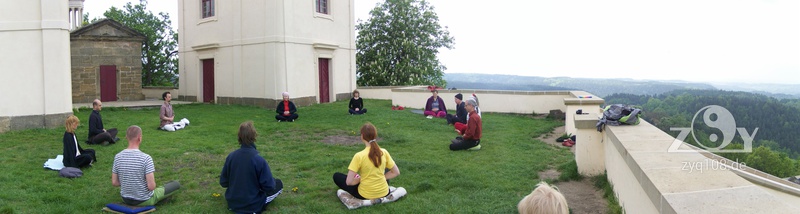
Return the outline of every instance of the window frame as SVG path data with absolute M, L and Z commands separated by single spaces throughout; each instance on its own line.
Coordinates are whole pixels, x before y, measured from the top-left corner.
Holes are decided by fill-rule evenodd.
M 205 19 L 212 18 L 216 16 L 216 8 L 215 1 L 213 0 L 200 0 L 201 4 L 200 3 L 201 19 Z M 205 2 L 209 2 L 210 6 L 209 5 L 210 8 L 207 14 Z

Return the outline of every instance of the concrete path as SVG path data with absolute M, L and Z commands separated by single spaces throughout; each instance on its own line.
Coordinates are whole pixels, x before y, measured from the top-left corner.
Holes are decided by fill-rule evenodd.
M 147 108 L 151 107 L 158 108 L 163 104 L 164 100 L 140 100 L 138 101 L 113 101 L 103 102 L 103 107 L 117 107 L 138 108 Z M 74 103 L 72 108 L 79 108 L 83 107 L 88 108 L 92 108 L 92 103 Z M 190 104 L 193 102 L 189 102 L 172 100 L 171 103 L 173 105 Z

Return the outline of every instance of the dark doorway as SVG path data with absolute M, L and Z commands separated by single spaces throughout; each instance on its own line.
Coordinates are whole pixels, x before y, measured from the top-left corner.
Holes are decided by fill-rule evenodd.
M 117 101 L 117 82 L 116 65 L 100 65 L 100 100 L 105 102 L 106 101 Z
M 214 59 L 203 59 L 202 62 L 202 75 L 203 81 L 202 79 L 203 102 L 207 103 L 211 103 L 215 101 L 214 88 Z
M 324 58 L 319 58 L 319 64 L 318 62 L 319 68 L 319 102 L 322 103 L 326 103 L 330 102 L 329 95 L 329 65 L 330 59 Z

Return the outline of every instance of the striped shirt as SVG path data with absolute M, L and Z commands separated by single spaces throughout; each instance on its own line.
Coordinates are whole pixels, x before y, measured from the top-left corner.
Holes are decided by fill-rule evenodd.
M 148 190 L 146 178 L 146 174 L 153 173 L 155 172 L 154 163 L 150 155 L 144 153 L 137 149 L 126 149 L 116 154 L 112 168 L 112 173 L 117 175 L 121 186 L 120 193 L 123 198 L 131 199 L 141 201 L 149 200 L 153 195 L 153 191 Z

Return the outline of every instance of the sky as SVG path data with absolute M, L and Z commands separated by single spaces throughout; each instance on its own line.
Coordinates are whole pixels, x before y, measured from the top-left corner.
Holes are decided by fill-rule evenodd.
M 440 49 L 439 60 L 448 68 L 445 73 L 479 73 L 553 77 L 563 76 L 577 78 L 624 78 L 658 80 L 679 80 L 697 82 L 733 82 L 758 83 L 800 84 L 800 0 L 664 0 L 658 1 L 636 0 L 565 0 L 561 1 L 543 0 L 499 0 L 489 1 L 467 0 L 428 0 L 439 17 L 439 24 L 446 27 L 455 40 L 454 50 Z M 85 0 L 84 9 L 92 17 L 100 16 L 112 5 L 122 7 L 127 0 Z M 177 31 L 177 0 L 150 0 L 147 8 L 155 12 L 169 12 Z M 369 11 L 384 0 L 355 0 L 355 18 L 365 21 L 369 18 Z

